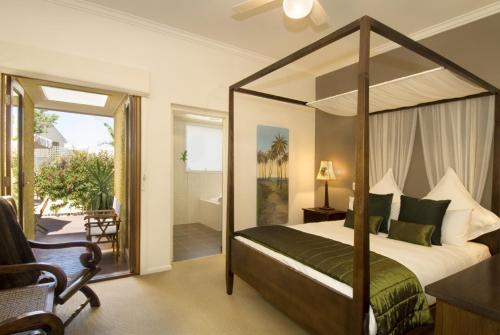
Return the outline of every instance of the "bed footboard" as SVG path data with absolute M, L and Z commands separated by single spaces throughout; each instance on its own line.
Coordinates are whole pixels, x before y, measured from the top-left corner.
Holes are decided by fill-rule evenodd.
M 352 299 L 302 274 L 274 259 L 254 249 L 235 239 L 231 239 L 231 268 L 234 273 L 257 290 L 265 298 L 289 317 L 308 329 L 318 334 L 339 334 L 351 334 L 350 329 L 352 305 Z

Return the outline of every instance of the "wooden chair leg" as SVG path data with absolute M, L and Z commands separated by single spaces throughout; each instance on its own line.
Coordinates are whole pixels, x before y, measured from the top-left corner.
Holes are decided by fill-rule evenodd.
M 118 259 L 120 255 L 120 246 L 119 237 L 120 236 L 116 235 L 116 258 Z
M 89 300 L 91 308 L 92 307 L 97 307 L 101 306 L 100 301 L 97 295 L 91 288 L 86 285 L 79 289 Z

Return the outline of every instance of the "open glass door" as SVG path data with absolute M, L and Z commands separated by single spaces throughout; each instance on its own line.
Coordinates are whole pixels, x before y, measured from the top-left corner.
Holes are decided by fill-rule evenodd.
M 18 207 L 18 216 L 19 222 L 23 227 L 23 194 L 22 190 L 24 181 L 23 162 L 24 153 L 23 138 L 23 113 L 24 91 L 21 85 L 15 79 L 10 76 L 3 75 L 2 80 L 2 90 L 3 90 L 1 128 L 3 130 L 1 151 L 2 157 L 2 172 L 1 176 L 2 180 L 1 184 L 2 186 L 1 195 L 13 195 Z

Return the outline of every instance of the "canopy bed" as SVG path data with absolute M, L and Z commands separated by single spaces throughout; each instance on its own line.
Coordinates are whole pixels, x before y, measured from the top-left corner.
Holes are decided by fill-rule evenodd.
M 236 83 L 229 88 L 229 169 L 226 244 L 226 291 L 232 295 L 234 273 L 246 281 L 290 317 L 315 333 L 326 334 L 357 334 L 380 333 L 395 333 L 429 324 L 429 310 L 420 286 L 429 284 L 452 273 L 469 266 L 498 252 L 499 230 L 488 232 L 462 248 L 444 246 L 425 250 L 427 259 L 432 259 L 423 267 L 446 268 L 437 278 L 429 275 L 413 262 L 422 249 L 404 242 L 387 239 L 386 235 L 370 236 L 373 217 L 368 214 L 369 201 L 372 197 L 369 180 L 369 115 L 494 95 L 495 119 L 493 141 L 493 179 L 492 210 L 498 214 L 500 203 L 500 101 L 497 88 L 449 60 L 370 17 L 365 16 Z M 356 115 L 356 163 L 354 209 L 351 219 L 352 229 L 349 238 L 346 223 L 332 222 L 313 224 L 290 228 L 279 226 L 257 227 L 235 233 L 234 192 L 234 127 L 235 93 L 241 93 L 282 102 L 312 107 L 340 115 Z M 359 30 L 358 90 L 313 102 L 307 102 L 250 90 L 244 86 Z M 440 68 L 369 87 L 370 36 L 372 31 L 436 63 Z M 401 328 L 396 328 L 394 307 L 374 304 L 374 299 L 384 300 L 384 285 L 394 285 L 395 289 L 389 293 L 398 297 L 400 304 L 411 302 L 410 314 L 416 315 Z M 317 247 L 340 253 L 349 250 L 341 256 L 353 268 L 337 270 L 340 265 L 331 263 L 312 250 Z M 455 174 L 451 173 L 438 184 L 453 184 Z M 396 191 L 390 197 L 401 196 L 401 201 L 411 201 Z M 399 291 L 397 278 L 407 280 Z M 401 296 L 402 291 L 412 291 L 412 297 Z M 374 326 L 374 313 L 378 321 Z M 452 200 L 447 200 L 445 210 Z M 370 242 L 375 250 L 370 251 Z M 458 264 L 454 266 L 453 256 Z

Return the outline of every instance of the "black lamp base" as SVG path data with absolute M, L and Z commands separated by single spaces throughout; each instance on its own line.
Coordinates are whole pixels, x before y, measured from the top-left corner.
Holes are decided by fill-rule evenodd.
M 321 209 L 328 210 L 334 210 L 334 208 L 330 207 L 329 204 L 328 184 L 328 180 L 325 180 L 325 193 L 324 202 L 324 206 L 320 207 Z

